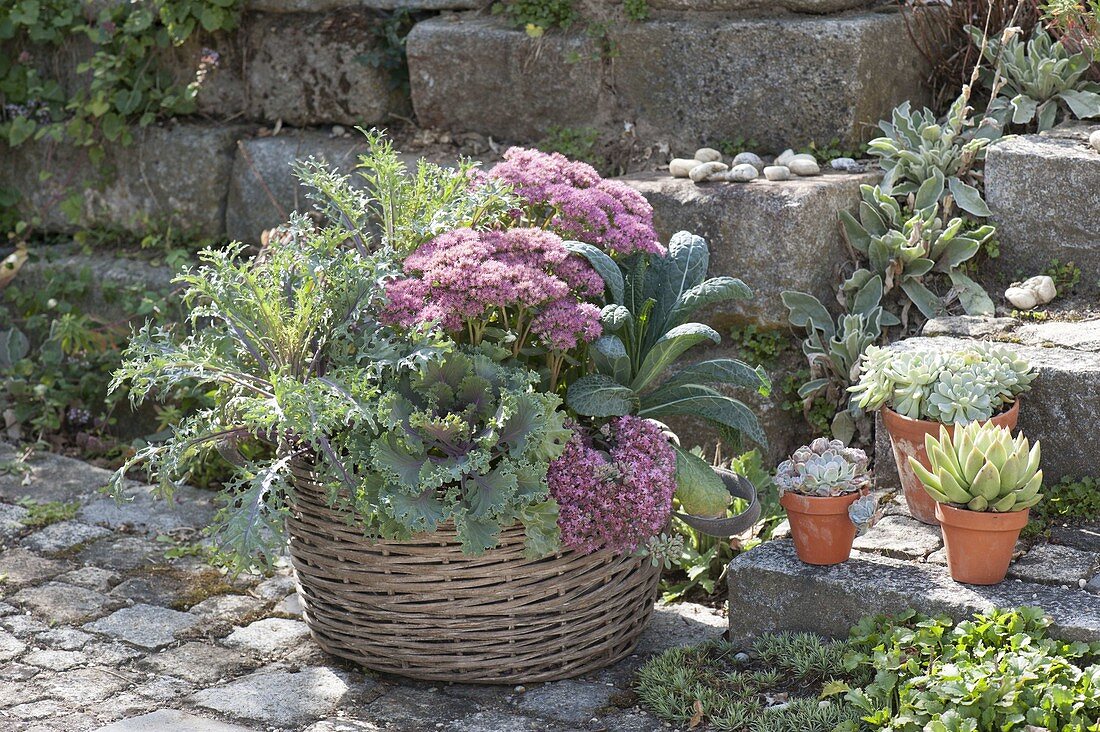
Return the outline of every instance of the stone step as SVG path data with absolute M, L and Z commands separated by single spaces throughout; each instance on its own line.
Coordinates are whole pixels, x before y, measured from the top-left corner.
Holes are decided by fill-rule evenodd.
M 673 233 L 686 229 L 707 239 L 711 252 L 710 276 L 740 276 L 754 291 L 755 299 L 742 303 L 725 303 L 709 320 L 721 331 L 736 323 L 750 322 L 766 328 L 787 328 L 787 310 L 780 299 L 781 291 L 790 289 L 809 292 L 825 303 L 833 303 L 842 268 L 850 262 L 850 253 L 839 226 L 837 213 L 842 210 L 855 211 L 860 201 L 859 185 L 877 183 L 879 173 L 834 173 L 779 182 L 758 179 L 749 183 L 707 183 L 701 185 L 663 173 L 647 173 L 625 176 L 621 180 L 644 195 L 654 208 L 654 219 L 661 241 L 668 241 Z
M 1096 409 L 1100 401 L 1100 319 L 1074 322 L 1035 322 L 1006 318 L 989 319 L 964 317 L 936 318 L 925 325 L 923 336 L 894 343 L 891 347 L 901 350 L 925 347 L 947 351 L 964 347 L 975 339 L 999 341 L 1009 345 L 1037 369 L 1038 375 L 1022 399 L 1018 428 L 1033 440 L 1040 440 L 1043 445 L 1043 469 L 1047 483 L 1056 482 L 1065 477 L 1078 478 L 1097 474 L 1095 455 L 1100 453 L 1100 435 L 1095 431 Z M 880 421 L 876 431 L 875 462 L 876 481 L 881 488 L 898 489 L 899 481 L 887 434 Z
M 580 31 L 548 34 L 536 39 L 496 18 L 465 13 L 429 19 L 416 25 L 408 37 L 407 47 L 413 106 L 421 125 L 460 131 L 473 131 L 513 140 L 538 140 L 552 127 L 591 127 L 619 135 L 627 124 L 644 142 L 667 141 L 675 152 L 734 138 L 752 139 L 777 151 L 792 145 L 838 138 L 851 144 L 872 136 L 874 125 L 904 99 L 925 100 L 923 59 L 910 42 L 903 15 L 885 9 L 828 16 L 793 15 L 750 17 L 689 15 L 613 25 L 604 41 Z M 615 48 L 612 59 L 602 52 L 605 42 Z
M 791 540 L 772 540 L 735 558 L 729 566 L 728 579 L 731 640 L 735 642 L 763 633 L 782 630 L 805 631 L 843 638 L 860 617 L 881 613 L 896 613 L 911 609 L 930 615 L 945 613 L 957 619 L 996 607 L 1040 606 L 1054 619 L 1053 634 L 1069 640 L 1100 641 L 1100 586 L 1082 590 L 1079 582 L 1093 575 L 1099 555 L 1065 554 L 1069 550 L 1044 544 L 1032 549 L 1013 565 L 1008 581 L 987 587 L 958 584 L 950 578 L 941 550 L 921 557 L 905 553 L 928 549 L 912 537 L 936 531 L 911 519 L 896 517 L 901 526 L 882 523 L 874 529 L 901 541 L 894 543 L 884 536 L 871 538 L 845 563 L 828 567 L 809 566 L 798 560 Z
M 1075 122 L 1065 124 L 1041 134 L 1007 138 L 989 148 L 985 168 L 986 195 L 1001 244 L 1001 256 L 990 263 L 1011 281 L 1042 273 L 1056 257 L 1062 264 L 1073 261 L 1081 270 L 1080 289 L 1095 293 L 1100 286 L 1100 153 L 1087 144 L 1090 133 L 1100 128 L 1096 122 Z

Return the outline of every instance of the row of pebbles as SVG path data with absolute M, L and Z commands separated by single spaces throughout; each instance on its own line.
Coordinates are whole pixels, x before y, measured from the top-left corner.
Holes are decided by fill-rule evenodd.
M 673 177 L 689 178 L 697 184 L 707 182 L 749 182 L 761 176 L 770 181 L 786 181 L 795 176 L 807 177 L 820 175 L 822 171 L 818 162 L 811 154 L 797 154 L 791 149 L 786 150 L 769 163 L 755 153 L 743 152 L 734 157 L 730 164 L 725 163 L 720 151 L 705 147 L 697 150 L 692 158 L 675 158 L 669 164 L 669 172 Z M 840 171 L 861 172 L 866 169 L 862 164 L 850 158 L 838 158 L 830 162 L 830 168 Z

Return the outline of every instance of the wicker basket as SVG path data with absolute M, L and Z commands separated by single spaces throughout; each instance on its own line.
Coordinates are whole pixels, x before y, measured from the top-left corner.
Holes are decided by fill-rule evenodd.
M 319 645 L 326 651 L 378 671 L 424 680 L 508 684 L 555 680 L 581 675 L 610 665 L 632 652 L 649 618 L 656 597 L 660 570 L 647 559 L 603 552 L 587 555 L 566 552 L 534 561 L 524 556 L 522 526 L 503 530 L 498 547 L 477 558 L 463 554 L 453 531 L 445 529 L 408 542 L 366 540 L 343 514 L 326 506 L 324 489 L 314 481 L 307 465 L 295 466 L 295 509 L 288 521 L 291 554 L 305 611 L 305 619 Z

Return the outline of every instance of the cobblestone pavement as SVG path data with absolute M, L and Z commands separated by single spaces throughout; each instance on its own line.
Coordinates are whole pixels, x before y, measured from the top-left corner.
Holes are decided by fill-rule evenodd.
M 4 732 L 245 732 L 252 731 L 363 732 L 377 730 L 467 732 L 647 732 L 668 727 L 639 709 L 630 688 L 632 671 L 649 655 L 663 649 L 716 637 L 726 626 L 725 618 L 704 607 L 687 604 L 658 610 L 635 655 L 614 667 L 580 679 L 522 687 L 489 687 L 420 683 L 368 673 L 325 655 L 309 638 L 287 569 L 268 577 L 227 578 L 195 558 L 175 555 L 213 514 L 209 493 L 183 488 L 170 507 L 153 499 L 144 485 L 130 486 L 131 502 L 121 507 L 96 493 L 109 474 L 88 464 L 54 455 L 36 455 L 19 470 L 14 449 L 0 444 L 0 729 Z M 69 504 L 60 521 L 32 527 L 51 501 Z

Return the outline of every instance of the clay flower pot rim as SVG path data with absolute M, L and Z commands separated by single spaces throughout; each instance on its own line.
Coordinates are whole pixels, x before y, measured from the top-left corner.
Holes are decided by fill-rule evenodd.
M 1030 508 L 1009 512 L 975 511 L 965 508 L 960 508 L 951 504 L 937 503 L 937 516 L 941 522 L 962 528 L 979 530 L 996 531 L 1019 530 L 1028 523 Z
M 861 491 L 855 490 L 836 496 L 820 496 L 803 494 L 791 491 L 784 492 L 780 498 L 781 505 L 789 511 L 793 510 L 800 513 L 814 515 L 828 515 L 842 513 L 847 513 L 847 507 L 860 497 Z
M 932 425 L 941 425 L 949 427 L 954 427 L 956 423 L 943 423 L 930 420 L 912 418 L 898 413 L 891 408 L 885 405 L 881 408 L 884 412 L 888 412 L 892 418 L 904 423 L 916 423 Z M 992 415 L 988 420 L 980 420 L 984 422 L 995 420 L 1003 416 L 1006 416 L 1014 412 L 1018 412 L 1021 399 L 1018 396 L 1008 407 Z

